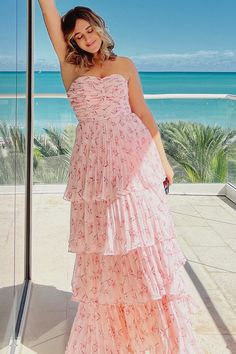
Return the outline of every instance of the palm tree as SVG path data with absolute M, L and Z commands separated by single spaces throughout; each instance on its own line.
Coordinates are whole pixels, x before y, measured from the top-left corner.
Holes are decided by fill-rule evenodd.
M 68 169 L 72 147 L 75 135 L 75 126 L 67 126 L 62 133 L 53 127 L 49 129 L 44 129 L 47 135 L 39 135 L 34 137 L 33 160 L 33 177 L 34 183 L 66 183 Z M 19 126 L 10 126 L 5 122 L 0 122 L 0 134 L 3 139 L 5 147 L 0 149 L 0 184 L 4 185 L 5 184 L 25 184 L 25 155 L 26 143 L 24 135 Z
M 4 143 L 4 148 L 0 148 L 0 184 L 7 184 L 12 185 L 17 184 L 24 184 L 25 178 L 25 137 L 23 133 L 19 127 L 13 125 L 12 127 L 5 122 L 0 122 L 0 135 L 2 136 Z
M 75 126 L 67 126 L 62 133 L 57 129 L 53 127 L 49 129 L 43 128 L 47 135 L 39 135 L 34 138 L 34 183 L 65 183 L 67 179 L 68 167 L 69 165 L 71 152 L 75 135 Z
M 232 129 L 224 129 L 218 125 L 211 126 L 198 123 L 179 121 L 175 122 L 159 123 L 160 131 L 163 138 L 166 152 L 173 164 L 175 169 L 179 169 L 181 167 L 184 174 L 185 181 L 194 183 L 199 182 L 209 183 L 216 182 L 225 182 L 226 180 L 229 162 L 232 166 L 236 166 L 236 130 Z M 183 178 L 180 179 L 183 183 Z
M 236 170 L 236 131 L 231 129 L 225 130 L 219 126 L 204 126 L 204 124 L 180 121 L 178 122 L 159 123 L 160 130 L 168 157 L 174 168 L 175 172 L 175 180 L 178 182 L 225 182 L 229 168 L 232 175 L 232 179 L 236 180 L 235 172 Z M 62 133 L 55 128 L 45 129 L 46 135 L 34 136 L 33 165 L 33 177 L 34 183 L 66 183 L 68 168 L 72 149 L 75 138 L 75 126 L 71 125 L 66 127 Z M 12 127 L 4 123 L 0 123 L 0 133 L 4 141 L 5 149 L 0 149 L 0 184 L 24 184 L 25 180 L 25 137 L 19 127 Z

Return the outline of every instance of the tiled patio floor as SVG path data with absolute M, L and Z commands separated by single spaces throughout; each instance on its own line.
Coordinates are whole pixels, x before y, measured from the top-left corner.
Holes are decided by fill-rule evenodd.
M 176 227 L 178 241 L 184 253 L 188 260 L 182 270 L 185 279 L 190 292 L 200 306 L 200 310 L 197 314 L 192 316 L 192 322 L 200 344 L 206 354 L 217 354 L 236 353 L 236 205 L 225 197 L 208 196 L 168 195 L 168 200 Z M 65 201 L 59 195 L 52 195 L 34 194 L 33 199 L 33 283 L 29 310 L 23 340 L 22 354 L 34 353 L 45 354 L 63 354 L 76 310 L 77 304 L 70 301 L 71 293 L 70 284 L 75 255 L 67 252 L 67 239 L 69 231 L 69 225 L 70 203 Z

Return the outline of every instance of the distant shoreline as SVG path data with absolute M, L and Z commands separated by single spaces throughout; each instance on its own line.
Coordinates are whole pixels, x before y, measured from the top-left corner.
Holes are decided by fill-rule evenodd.
M 193 73 L 198 73 L 220 74 L 236 74 L 236 71 L 139 71 L 139 73 L 148 73 L 152 74 L 157 73 L 190 73 L 195 74 Z M 56 70 L 36 70 L 33 72 L 38 73 L 60 73 L 60 71 Z M 26 73 L 26 71 L 1 71 L 0 69 L 0 73 Z

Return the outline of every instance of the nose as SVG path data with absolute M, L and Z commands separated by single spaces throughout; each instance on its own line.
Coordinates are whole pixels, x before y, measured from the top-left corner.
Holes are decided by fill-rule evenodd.
M 88 46 L 95 40 L 91 38 L 90 37 L 90 36 L 86 36 L 86 43 Z

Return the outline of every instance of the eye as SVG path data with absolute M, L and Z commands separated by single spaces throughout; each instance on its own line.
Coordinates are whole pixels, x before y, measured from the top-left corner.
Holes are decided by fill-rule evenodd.
M 82 39 L 83 35 L 79 36 L 76 36 L 75 39 L 78 40 Z M 91 28 L 88 30 L 88 33 L 94 32 L 92 31 L 95 29 Z

